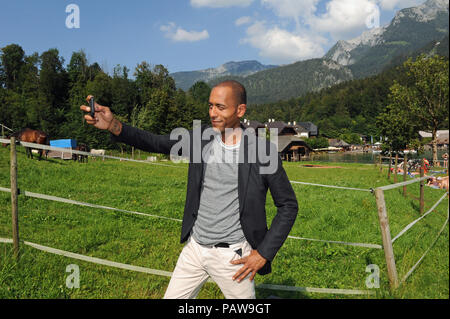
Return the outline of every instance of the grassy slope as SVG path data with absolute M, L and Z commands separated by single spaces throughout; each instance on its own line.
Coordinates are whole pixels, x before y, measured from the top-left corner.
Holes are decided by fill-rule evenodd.
M 179 243 L 180 222 L 172 221 L 53 202 L 19 196 L 19 223 L 21 239 L 69 251 L 120 262 L 168 271 L 172 271 L 183 245 Z M 90 160 L 88 164 L 83 164 L 57 160 L 41 161 L 26 159 L 23 149 L 19 147 L 19 187 L 25 190 L 135 211 L 182 219 L 186 185 L 186 164 L 179 164 L 174 168 L 128 162 Z M 381 250 L 288 239 L 278 253 L 273 264 L 273 271 L 269 276 L 256 276 L 256 282 L 309 287 L 365 289 L 366 269 L 367 264 L 377 264 L 381 271 L 381 288 L 376 290 L 376 298 L 449 298 L 449 240 L 448 225 L 434 247 L 406 283 L 393 293 L 389 293 L 384 256 Z M 162 298 L 170 278 L 121 270 L 45 253 L 23 245 L 19 263 L 13 261 L 11 244 L 0 244 L 0 298 Z M 290 235 L 311 238 L 381 244 L 375 199 L 370 193 L 294 185 L 300 207 L 299 214 Z M 341 168 L 305 168 L 299 163 L 284 163 L 290 180 L 364 188 L 379 186 L 390 182 L 371 165 L 338 164 Z M 446 218 L 448 203 L 446 198 L 435 212 L 422 220 L 393 245 L 400 279 L 404 276 L 430 245 Z M 401 197 L 401 188 L 385 192 L 392 236 L 419 216 L 417 200 Z M 10 194 L 0 192 L 0 237 L 11 238 L 10 211 Z M 272 295 L 288 298 L 346 298 L 346 296 L 287 292 L 257 289 L 257 297 L 262 298 Z M 65 287 L 66 267 L 69 263 L 80 266 L 80 289 L 69 289 Z M 0 186 L 7 187 L 9 183 L 9 149 L 0 148 Z M 198 298 L 224 298 L 216 284 L 206 283 Z M 433 204 L 444 192 L 425 187 L 426 210 Z M 275 214 L 276 209 L 269 194 L 267 202 L 267 212 L 269 223 Z M 407 188 L 412 196 L 419 193 L 418 184 Z

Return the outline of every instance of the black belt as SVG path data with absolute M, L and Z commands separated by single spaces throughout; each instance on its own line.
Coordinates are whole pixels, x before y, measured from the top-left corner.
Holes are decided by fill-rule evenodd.
M 223 242 L 213 245 L 213 247 L 220 248 L 228 248 L 231 246 L 227 243 L 224 243 Z

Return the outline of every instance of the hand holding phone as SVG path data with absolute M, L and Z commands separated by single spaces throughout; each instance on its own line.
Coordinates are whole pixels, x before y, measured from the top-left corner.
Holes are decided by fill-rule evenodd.
M 88 95 L 85 102 L 88 102 L 88 105 L 81 105 L 80 109 L 88 114 L 83 115 L 86 123 L 94 126 L 99 129 L 105 130 L 109 129 L 114 119 L 114 116 L 111 111 L 109 107 L 100 105 L 95 103 L 95 99 L 92 95 Z M 121 127 L 121 122 L 117 122 L 120 124 L 113 126 L 118 128 L 118 133 L 120 133 Z
M 90 116 L 93 118 L 95 118 L 95 101 L 93 96 L 92 95 L 89 101 L 90 111 Z

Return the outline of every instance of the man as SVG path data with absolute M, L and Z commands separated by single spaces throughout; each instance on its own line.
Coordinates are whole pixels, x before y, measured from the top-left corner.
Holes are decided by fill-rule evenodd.
M 226 81 L 219 84 L 212 89 L 209 100 L 209 113 L 213 133 L 207 138 L 197 142 L 195 128 L 189 132 L 189 145 L 183 145 L 184 150 L 188 149 L 189 165 L 187 191 L 181 235 L 181 243 L 188 241 L 181 252 L 164 298 L 195 298 L 203 285 L 210 276 L 219 286 L 226 298 L 255 298 L 254 278 L 256 274 L 265 275 L 271 272 L 271 262 L 287 237 L 295 221 L 298 209 L 296 197 L 274 145 L 261 138 L 256 142 L 244 130 L 240 122 L 246 111 L 246 89 L 237 81 Z M 86 122 L 100 129 L 109 130 L 112 134 L 113 140 L 122 142 L 150 152 L 169 154 L 178 141 L 166 136 L 155 135 L 119 122 L 107 107 L 96 104 L 95 118 L 85 114 Z M 265 200 L 269 188 L 277 209 L 277 213 L 268 230 L 265 209 Z M 267 163 L 255 158 L 254 154 L 262 154 L 259 149 L 269 147 L 271 162 L 269 166 L 275 162 L 275 169 L 268 173 L 264 173 Z M 202 137 L 207 134 L 209 128 L 204 125 L 201 129 Z M 81 106 L 82 111 L 90 112 L 89 106 Z M 195 152 L 202 152 L 201 158 Z

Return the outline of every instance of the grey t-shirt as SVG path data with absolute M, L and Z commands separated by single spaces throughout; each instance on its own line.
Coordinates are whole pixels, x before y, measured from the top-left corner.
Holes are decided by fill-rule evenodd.
M 219 134 L 207 146 L 206 153 L 204 157 L 206 168 L 201 194 L 198 215 L 193 227 L 192 234 L 195 240 L 202 245 L 213 245 L 222 242 L 233 244 L 243 241 L 245 237 L 240 224 L 239 215 L 238 184 L 238 172 L 239 144 L 232 146 L 225 145 L 222 141 Z

